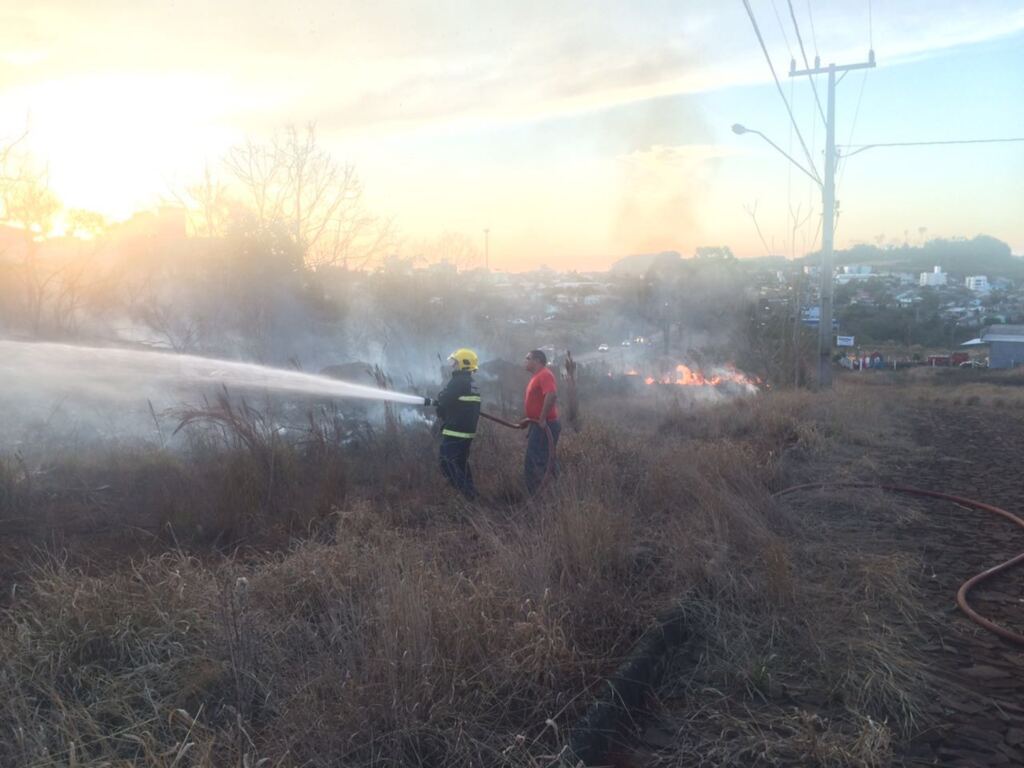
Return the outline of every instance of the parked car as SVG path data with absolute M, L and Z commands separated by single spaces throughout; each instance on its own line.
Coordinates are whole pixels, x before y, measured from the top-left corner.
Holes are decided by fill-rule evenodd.
M 600 352 L 608 352 L 609 350 L 609 345 L 605 343 L 601 343 L 596 349 Z

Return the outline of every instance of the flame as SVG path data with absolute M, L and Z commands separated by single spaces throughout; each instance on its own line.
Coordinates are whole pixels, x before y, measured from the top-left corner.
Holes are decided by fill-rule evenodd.
M 665 385 L 690 386 L 716 386 L 728 382 L 734 383 L 749 387 L 756 387 L 760 382 L 756 377 L 752 378 L 729 366 L 712 375 L 708 376 L 683 364 L 675 366 L 675 372 L 656 379 L 650 376 L 645 379 L 646 384 L 651 385 L 657 383 Z

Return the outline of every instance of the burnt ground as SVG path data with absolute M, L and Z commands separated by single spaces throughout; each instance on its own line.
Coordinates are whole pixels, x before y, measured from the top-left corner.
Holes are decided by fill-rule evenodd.
M 665 685 L 656 714 L 640 738 L 641 746 L 619 764 L 633 766 L 766 765 L 1024 766 L 1024 650 L 969 621 L 955 606 L 956 591 L 967 578 L 1024 551 L 1024 531 L 1001 517 L 940 501 L 897 498 L 880 505 L 835 504 L 835 496 L 812 492 L 792 507 L 849 551 L 884 557 L 905 557 L 913 564 L 909 595 L 890 596 L 869 619 L 896 638 L 927 694 L 920 696 L 909 734 L 893 733 L 887 746 L 861 739 L 856 750 L 829 750 L 821 723 L 829 717 L 842 717 L 842 703 L 829 702 L 818 681 L 804 679 L 766 687 L 765 695 L 747 696 L 751 686 L 727 688 L 712 678 Z M 896 393 L 885 409 L 897 430 L 891 445 L 868 447 L 852 472 L 838 466 L 831 478 L 870 480 L 862 468 L 874 467 L 877 481 L 930 489 L 990 503 L 1024 517 L 1024 411 L 1016 405 L 929 400 Z M 971 593 L 970 603 L 982 616 L 1024 634 L 1024 571 L 1022 567 L 983 583 Z M 829 582 L 834 576 L 819 562 L 794 577 Z M 907 599 L 914 610 L 900 609 Z
M 904 528 L 895 541 L 918 555 L 931 571 L 918 581 L 930 620 L 921 628 L 933 638 L 919 649 L 925 667 L 946 686 L 925 711 L 934 727 L 913 739 L 904 751 L 904 764 L 963 766 L 1024 765 L 1024 650 L 975 625 L 953 606 L 954 595 L 965 579 L 1024 551 L 1024 531 L 998 516 L 936 501 L 922 504 L 925 515 L 915 526 Z M 888 465 L 887 479 L 984 501 L 1024 517 L 1024 421 L 1017 412 L 990 405 L 930 405 L 912 408 L 908 426 L 915 444 L 925 450 L 918 456 Z M 984 582 L 971 593 L 970 604 L 982 615 L 1002 626 L 1024 633 L 1024 579 L 1019 568 Z

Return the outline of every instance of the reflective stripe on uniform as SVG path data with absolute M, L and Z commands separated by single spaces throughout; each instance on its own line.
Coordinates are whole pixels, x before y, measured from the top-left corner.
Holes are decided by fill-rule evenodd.
M 469 433 L 461 432 L 449 429 L 443 429 L 441 434 L 444 436 L 454 437 L 466 439 L 472 439 L 475 437 L 475 433 Z
M 459 396 L 458 400 L 461 402 L 481 402 L 481 397 L 478 395 L 465 395 L 463 396 Z

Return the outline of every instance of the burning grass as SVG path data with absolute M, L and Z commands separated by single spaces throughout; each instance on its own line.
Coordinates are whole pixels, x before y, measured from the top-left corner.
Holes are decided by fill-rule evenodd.
M 699 410 L 642 402 L 620 404 L 563 441 L 561 479 L 542 500 L 516 503 L 522 446 L 513 433 L 488 431 L 475 446 L 474 466 L 486 503 L 471 507 L 453 498 L 438 477 L 425 428 L 368 430 L 354 442 L 321 416 L 288 440 L 257 412 L 224 403 L 190 417 L 191 443 L 181 454 L 152 447 L 53 460 L 45 471 L 10 458 L 0 471 L 0 512 L 5 520 L 34 514 L 55 525 L 71 514 L 84 525 L 151 519 L 151 536 L 118 540 L 114 556 L 97 563 L 88 544 L 64 536 L 65 553 L 9 562 L 0 652 L 0 764 L 29 766 L 390 766 L 548 766 L 601 680 L 664 608 L 687 604 L 701 636 L 703 682 L 686 672 L 691 721 L 721 728 L 717 742 L 692 742 L 724 763 L 754 752 L 734 750 L 734 730 L 746 722 L 748 747 L 840 765 L 839 755 L 880 754 L 913 722 L 916 679 L 904 674 L 894 639 L 855 618 L 887 585 L 874 586 L 841 610 L 828 583 L 804 585 L 793 574 L 807 554 L 789 542 L 796 523 L 770 496 L 771 489 L 806 479 L 841 444 L 871 440 L 870 411 L 791 392 Z M 802 681 L 836 702 L 826 726 L 806 711 L 791 718 L 775 700 L 780 687 Z M 902 578 L 898 562 L 854 568 L 854 587 L 878 578 Z M 808 627 L 831 604 L 835 623 L 823 633 Z

